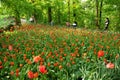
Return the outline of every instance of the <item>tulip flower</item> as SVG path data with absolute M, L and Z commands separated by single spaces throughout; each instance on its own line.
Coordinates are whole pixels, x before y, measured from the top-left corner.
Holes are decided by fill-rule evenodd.
M 34 77 L 34 73 L 32 71 L 28 71 L 28 73 L 27 74 L 29 79 L 33 79 Z
M 47 71 L 45 66 L 44 65 L 40 65 L 39 67 L 39 71 L 43 74 L 45 74 Z
M 106 68 L 111 69 L 112 69 L 116 66 L 114 64 L 110 62 L 110 64 L 109 62 L 106 66 Z
M 41 57 L 39 56 L 35 56 L 33 59 L 34 62 L 36 63 L 40 61 Z
M 11 45 L 9 45 L 8 48 L 11 52 L 13 50 L 13 46 Z
M 98 53 L 98 58 L 105 56 L 104 55 L 104 51 L 100 50 Z

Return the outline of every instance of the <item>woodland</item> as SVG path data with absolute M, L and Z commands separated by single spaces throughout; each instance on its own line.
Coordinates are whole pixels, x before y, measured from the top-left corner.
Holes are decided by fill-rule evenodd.
M 109 18 L 110 21 L 109 30 L 114 31 L 119 31 L 120 29 L 120 0 L 114 1 L 116 0 L 1 0 L 0 3 L 0 18 L 2 18 L 6 16 L 14 16 L 16 19 L 16 24 L 18 25 L 22 24 L 21 23 L 20 19 L 23 18 L 27 19 L 28 21 L 31 16 L 34 16 L 36 23 L 43 24 L 48 24 L 52 21 L 53 21 L 55 25 L 65 25 L 66 22 L 70 22 L 72 24 L 75 20 L 78 24 L 78 27 L 83 28 L 95 29 L 99 29 L 103 30 L 105 25 L 105 18 Z

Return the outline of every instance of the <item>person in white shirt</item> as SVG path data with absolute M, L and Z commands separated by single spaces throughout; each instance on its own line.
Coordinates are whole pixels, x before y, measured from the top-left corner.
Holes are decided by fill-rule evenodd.
M 103 30 L 107 30 L 109 25 L 109 18 L 106 18 L 105 23 L 105 29 Z
M 36 22 L 35 21 L 35 19 L 33 15 L 32 17 L 30 17 L 29 21 L 32 23 Z
M 75 20 L 74 23 L 72 25 L 73 27 L 77 27 L 77 22 Z

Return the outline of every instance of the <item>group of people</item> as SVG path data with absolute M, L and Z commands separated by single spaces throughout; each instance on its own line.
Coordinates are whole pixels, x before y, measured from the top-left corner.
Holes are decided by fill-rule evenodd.
M 66 22 L 66 26 L 71 27 L 69 26 L 77 27 L 77 22 L 75 20 L 71 26 L 70 22 Z M 104 30 L 107 30 L 109 25 L 109 18 L 106 18 L 105 22 L 105 26 Z
M 73 24 L 70 24 L 70 22 L 66 22 L 66 26 L 71 27 L 69 26 L 73 26 L 75 29 L 78 25 L 76 21 L 74 21 Z M 104 30 L 107 30 L 109 25 L 109 18 L 106 18 L 105 22 L 105 26 Z M 34 16 L 32 16 L 29 21 L 32 23 L 35 23 L 35 19 Z M 53 23 L 53 19 L 50 23 L 51 26 L 53 26 L 54 22 Z
M 70 22 L 66 22 L 66 26 L 69 26 L 67 27 L 73 26 L 74 28 L 77 27 L 77 22 L 75 20 L 71 26 Z

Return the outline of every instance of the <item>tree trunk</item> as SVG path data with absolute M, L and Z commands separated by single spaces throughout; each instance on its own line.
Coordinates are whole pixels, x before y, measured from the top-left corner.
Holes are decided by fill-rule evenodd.
M 98 15 L 99 11 L 98 13 L 98 7 L 99 3 L 98 0 L 96 0 L 96 25 L 98 28 L 99 30 L 99 15 L 98 17 L 99 13 Z
M 120 5 L 118 5 L 118 28 L 120 32 L 120 22 L 119 24 L 120 18 Z
M 76 11 L 75 6 L 75 2 L 73 2 L 73 15 L 75 21 L 76 19 Z
M 70 0 L 68 0 L 68 22 L 70 22 Z
M 101 0 L 100 7 L 100 14 L 99 25 L 99 29 L 101 27 L 102 15 L 102 10 L 103 4 L 103 0 Z
M 37 11 L 38 10 L 34 9 L 33 18 L 35 24 L 38 23 L 38 16 Z
M 48 22 L 50 23 L 52 20 L 52 11 L 50 5 L 48 8 Z
M 15 9 L 15 19 L 16 25 L 21 26 L 20 14 L 18 10 L 19 9 Z
M 58 8 L 58 23 L 60 24 L 61 23 L 60 18 L 60 8 Z

